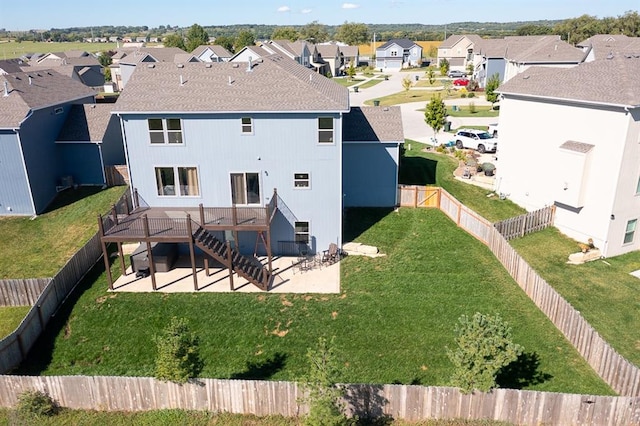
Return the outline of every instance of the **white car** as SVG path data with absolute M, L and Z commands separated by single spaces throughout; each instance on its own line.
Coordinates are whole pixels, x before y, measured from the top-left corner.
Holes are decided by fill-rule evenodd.
M 495 152 L 497 148 L 497 139 L 493 138 L 487 131 L 475 129 L 459 129 L 455 135 L 455 144 L 456 148 L 461 149 L 467 148 L 476 150 L 480 153 L 491 152 Z

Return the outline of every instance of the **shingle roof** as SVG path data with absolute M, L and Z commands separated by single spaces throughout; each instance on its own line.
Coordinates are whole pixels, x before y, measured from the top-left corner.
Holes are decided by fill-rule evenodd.
M 591 37 L 578 44 L 578 46 L 585 47 L 592 47 L 594 54 L 596 60 L 605 59 L 611 52 L 613 55 L 640 53 L 640 38 L 636 37 L 629 37 L 625 35 L 618 34 L 614 35 L 604 34 L 599 34 Z
M 619 55 L 611 59 L 583 63 L 571 68 L 532 67 L 522 73 L 517 75 L 499 87 L 498 92 L 508 95 L 513 94 L 546 98 L 551 98 L 582 101 L 591 103 L 630 106 L 640 106 L 640 87 L 637 83 L 637 77 L 640 73 L 640 58 Z
M 339 49 L 342 54 L 346 57 L 355 57 L 359 55 L 359 47 L 357 46 L 339 46 Z
M 96 92 L 79 82 L 52 70 L 45 70 L 0 75 L 0 128 L 16 128 L 31 110 L 57 105 L 86 97 L 93 96 Z M 7 82 L 8 96 L 4 96 L 4 82 Z M 31 75 L 31 84 L 28 82 Z
M 559 148 L 563 149 L 580 153 L 587 153 L 596 146 L 594 145 L 580 142 L 574 141 L 565 141 Z
M 93 104 L 73 105 L 57 139 L 60 141 L 102 141 L 105 132 L 111 118 L 111 112 L 116 104 L 108 103 L 101 104 Z
M 273 53 L 259 46 L 245 46 L 233 56 L 230 60 L 232 61 L 237 57 L 241 55 L 241 54 L 247 50 L 256 55 L 255 56 L 251 58 L 253 59 L 263 58 L 272 55 Z
M 585 54 L 581 49 L 575 47 L 560 39 L 559 36 L 546 36 L 538 41 L 534 41 L 527 47 L 523 46 L 517 47 L 517 41 L 508 42 L 506 58 L 514 62 L 529 63 L 539 63 L 560 62 L 579 63 L 583 61 Z
M 404 49 L 409 49 L 415 45 L 417 44 L 413 41 L 405 38 L 401 39 L 392 39 L 388 41 L 388 42 L 377 48 L 378 49 L 385 49 L 390 46 L 394 44 L 398 45 Z
M 286 111 L 349 111 L 349 96 L 348 89 L 300 65 L 288 58 L 277 55 L 266 56 L 262 61 L 255 61 L 251 71 L 247 71 L 247 63 L 228 62 L 214 63 L 185 63 L 180 67 L 173 64 L 157 63 L 139 67 L 128 82 L 126 90 L 119 96 L 114 112 L 239 112 L 258 111 L 263 112 Z
M 0 73 L 13 73 L 22 71 L 21 66 L 29 67 L 27 63 L 20 59 L 8 59 L 6 60 L 0 60 Z
M 141 47 L 139 48 L 133 48 L 121 49 L 111 58 L 120 58 L 120 63 L 126 63 L 135 64 L 144 58 L 147 54 L 152 56 L 157 62 L 174 62 L 176 55 L 189 53 L 177 47 L 161 48 L 151 48 Z M 124 53 L 124 56 L 115 57 L 121 53 Z
M 226 49 L 222 46 L 218 45 L 201 45 L 192 51 L 192 55 L 199 56 L 203 53 L 208 49 L 212 51 L 216 56 L 223 58 L 229 58 L 233 55 Z
M 383 142 L 403 142 L 404 138 L 403 127 L 400 107 L 396 106 L 390 107 L 352 107 L 350 112 L 343 116 L 343 141 L 364 142 L 378 141 Z
M 440 44 L 439 48 L 444 49 L 448 49 L 453 47 L 465 37 L 474 44 L 474 45 L 483 41 L 481 37 L 475 34 L 462 34 L 458 35 L 452 35 L 445 40 Z
M 340 49 L 336 45 L 332 44 L 330 45 L 316 45 L 317 52 L 324 58 L 334 58 L 338 57 L 340 53 Z

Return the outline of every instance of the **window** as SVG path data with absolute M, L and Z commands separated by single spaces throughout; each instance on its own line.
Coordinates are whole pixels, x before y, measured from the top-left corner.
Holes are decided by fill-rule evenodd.
M 57 107 L 55 108 L 54 109 L 54 114 L 58 115 L 63 113 L 64 111 L 63 107 Z
M 626 230 L 625 232 L 623 244 L 633 243 L 634 234 L 636 229 L 637 222 L 637 219 L 634 219 L 627 222 Z
M 309 173 L 294 173 L 294 188 L 309 188 L 310 186 L 310 177 Z
M 252 118 L 250 117 L 242 117 L 241 120 L 242 134 L 253 134 Z
M 196 167 L 156 167 L 155 169 L 157 188 L 159 196 L 200 196 L 199 191 L 198 172 Z M 179 184 L 176 186 L 176 181 Z
M 260 204 L 261 199 L 260 195 L 259 174 L 257 173 L 231 173 L 231 181 L 232 203 L 240 205 L 255 204 Z
M 183 142 L 181 124 L 181 119 L 148 119 L 148 125 L 150 137 L 150 142 L 153 144 L 182 144 Z
M 310 231 L 309 222 L 297 221 L 295 223 L 295 242 L 299 244 L 308 244 L 310 240 Z
M 319 135 L 318 133 L 319 140 L 318 138 L 319 143 L 333 143 L 333 133 L 334 127 L 333 118 L 329 117 L 318 117 Z
M 398 54 L 397 50 L 391 50 L 390 52 L 390 56 L 393 57 L 397 57 L 398 55 Z

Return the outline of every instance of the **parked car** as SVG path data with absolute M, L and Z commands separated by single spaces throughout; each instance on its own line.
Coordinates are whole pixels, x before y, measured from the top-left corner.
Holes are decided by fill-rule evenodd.
M 469 83 L 469 79 L 464 78 L 460 78 L 453 81 L 453 83 L 454 86 L 462 87 L 462 86 L 466 87 Z
M 495 152 L 497 148 L 497 140 L 492 137 L 487 131 L 475 129 L 459 129 L 455 136 L 455 142 L 456 148 L 461 149 L 467 148 L 476 150 L 480 153 L 491 152 Z
M 466 73 L 463 71 L 454 70 L 450 70 L 448 74 L 448 77 L 451 78 L 461 78 L 466 77 Z
M 499 137 L 498 136 L 498 123 L 492 123 L 494 124 L 489 124 L 487 132 L 495 138 Z

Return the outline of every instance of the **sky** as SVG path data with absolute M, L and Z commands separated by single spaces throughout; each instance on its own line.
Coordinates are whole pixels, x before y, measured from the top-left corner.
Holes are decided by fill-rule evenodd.
M 598 18 L 619 16 L 629 10 L 640 11 L 640 0 L 341 0 L 153 0 L 108 1 L 66 0 L 0 0 L 0 27 L 9 30 L 42 29 L 112 25 L 157 27 L 161 25 L 188 27 L 195 23 L 205 26 L 241 24 L 302 25 L 315 21 L 328 25 L 339 25 L 345 22 L 356 22 L 368 24 L 390 24 L 413 23 L 440 25 L 455 22 L 502 22 L 565 19 L 587 14 Z

